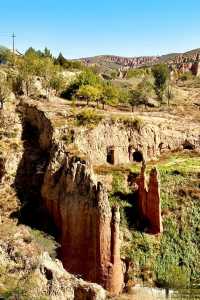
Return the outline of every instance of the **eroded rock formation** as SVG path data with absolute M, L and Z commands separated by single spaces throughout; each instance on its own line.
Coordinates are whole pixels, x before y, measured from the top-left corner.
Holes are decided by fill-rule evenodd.
M 96 284 L 88 283 L 81 279 L 78 279 L 64 270 L 62 263 L 58 260 L 54 261 L 49 257 L 48 253 L 43 253 L 40 258 L 39 264 L 35 272 L 39 282 L 39 288 L 42 295 L 46 290 L 53 300 L 106 300 L 106 293 L 103 288 Z
M 143 164 L 139 178 L 137 182 L 138 186 L 138 202 L 139 212 L 140 218 L 143 223 L 147 225 L 148 231 L 149 232 L 154 234 L 161 233 L 163 230 L 162 223 L 161 210 L 160 191 L 158 175 L 158 172 L 156 168 L 153 168 L 150 173 L 149 177 L 149 181 L 148 185 L 146 181 L 145 168 L 145 164 Z
M 120 256 L 119 231 L 119 221 L 120 219 L 119 212 L 111 209 L 108 200 L 107 194 L 100 182 L 96 184 L 88 167 L 85 163 L 81 162 L 77 157 L 70 157 L 58 150 L 51 161 L 46 172 L 42 189 L 42 197 L 48 210 L 56 225 L 60 230 L 61 258 L 65 268 L 70 272 L 78 274 L 86 280 L 99 283 L 113 294 L 118 294 L 122 289 L 123 280 L 122 267 Z
M 24 104 L 18 108 L 22 115 L 22 119 L 24 131 L 23 134 L 25 149 L 20 167 L 19 180 L 23 181 L 22 188 L 24 193 L 24 188 L 32 193 L 29 198 L 33 203 L 39 200 L 46 209 L 50 217 L 53 221 L 59 233 L 59 241 L 61 245 L 60 254 L 63 264 L 66 270 L 72 273 L 77 274 L 86 280 L 100 284 L 112 294 L 118 294 L 123 289 L 123 280 L 122 263 L 120 257 L 120 250 L 119 227 L 120 218 L 119 211 L 111 208 L 108 200 L 108 196 L 102 184 L 96 181 L 89 164 L 79 158 L 65 151 L 63 145 L 56 140 L 56 134 L 49 119 L 45 115 L 45 113 L 39 110 L 34 106 Z M 32 147 L 31 154 L 29 148 Z M 31 140 L 30 133 L 32 134 Z

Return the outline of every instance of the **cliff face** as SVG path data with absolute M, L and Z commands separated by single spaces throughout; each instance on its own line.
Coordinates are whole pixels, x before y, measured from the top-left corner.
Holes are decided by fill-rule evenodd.
M 158 172 L 156 168 L 153 168 L 150 173 L 149 180 L 148 184 L 147 185 L 145 171 L 145 166 L 143 165 L 137 184 L 138 184 L 138 199 L 139 213 L 141 221 L 146 224 L 149 232 L 155 234 L 160 233 L 163 231 L 161 214 L 161 212 L 160 189 L 158 176 Z
M 42 189 L 42 197 L 49 212 L 58 228 L 60 229 L 61 258 L 65 268 L 73 273 L 78 274 L 88 281 L 96 282 L 100 284 L 112 293 L 115 294 L 119 293 L 122 289 L 123 278 L 122 273 L 122 266 L 120 258 L 119 231 L 119 212 L 111 209 L 108 200 L 108 196 L 100 182 L 96 184 L 88 167 L 75 157 L 71 158 L 59 150 L 53 156 L 46 172 Z M 63 162 L 57 165 L 58 160 Z
M 109 150 L 112 149 L 114 159 L 112 163 L 115 164 L 122 164 L 137 161 L 137 154 L 140 154 L 146 161 L 157 158 L 163 153 L 178 150 L 187 149 L 188 144 L 192 145 L 194 149 L 200 149 L 199 130 L 199 125 L 197 122 L 176 117 L 176 120 L 170 116 L 166 116 L 161 117 L 157 116 L 152 116 L 152 118 L 145 116 L 139 117 L 141 124 L 140 128 L 136 129 L 134 125 L 129 124 L 125 124 L 119 120 L 119 121 L 114 122 L 106 120 L 99 124 L 96 128 L 88 130 L 82 128 L 75 130 L 75 138 L 74 143 L 81 152 L 86 154 L 94 164 L 103 164 L 110 161 L 108 161 Z
M 38 200 L 47 211 L 59 231 L 60 255 L 65 269 L 72 273 L 77 274 L 87 280 L 101 284 L 105 288 L 112 294 L 117 294 L 123 289 L 123 279 L 122 264 L 120 258 L 120 251 L 119 228 L 120 217 L 118 209 L 112 210 L 109 204 L 108 196 L 101 183 L 97 183 L 89 165 L 77 156 L 72 155 L 64 150 L 63 144 L 57 141 L 55 132 L 50 121 L 43 112 L 31 105 L 25 104 L 18 107 L 22 117 L 24 131 L 23 133 L 25 149 L 19 174 L 19 180 L 24 182 L 23 188 L 33 191 L 29 198 L 33 203 Z
M 188 118 L 184 121 L 180 118 L 169 119 L 157 116 L 151 119 L 145 115 L 139 127 L 132 123 L 125 123 L 121 121 L 103 120 L 95 128 L 79 127 L 67 123 L 67 121 L 58 128 L 51 122 L 57 116 L 55 111 L 46 112 L 33 101 L 27 101 L 17 108 L 21 112 L 23 127 L 24 151 L 19 174 L 20 181 L 29 194 L 29 201 L 35 204 L 38 200 L 49 214 L 49 219 L 53 221 L 59 232 L 60 256 L 67 271 L 78 274 L 87 280 L 100 284 L 113 294 L 118 294 L 123 288 L 123 275 L 120 257 L 120 249 L 119 226 L 120 218 L 119 211 L 110 207 L 107 193 L 103 185 L 96 181 L 90 162 L 99 164 L 107 162 L 117 164 L 151 159 L 164 152 L 185 148 L 198 150 L 200 145 L 198 124 Z M 139 189 L 139 212 L 142 222 L 147 222 L 149 233 L 162 233 L 162 226 L 158 175 L 156 170 L 152 170 L 147 188 L 143 169 L 138 183 Z M 71 150 L 85 154 L 84 161 L 78 154 Z M 62 139 L 63 135 L 68 139 Z M 73 130 L 73 139 L 71 135 Z

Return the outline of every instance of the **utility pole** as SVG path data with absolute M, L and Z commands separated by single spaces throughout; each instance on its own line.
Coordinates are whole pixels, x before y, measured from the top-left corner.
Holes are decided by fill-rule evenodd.
M 15 51 L 15 39 L 16 37 L 13 31 L 12 37 L 11 35 L 12 39 L 13 53 L 14 55 Z

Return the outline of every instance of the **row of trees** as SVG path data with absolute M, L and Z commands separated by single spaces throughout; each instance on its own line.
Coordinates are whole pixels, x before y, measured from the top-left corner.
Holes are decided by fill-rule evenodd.
M 152 68 L 152 72 L 154 79 L 154 83 L 149 81 L 149 74 L 146 76 L 142 76 L 142 79 L 135 89 L 128 88 L 124 88 L 117 86 L 111 80 L 104 80 L 92 70 L 88 68 L 84 68 L 74 81 L 65 89 L 66 84 L 61 71 L 67 66 L 68 62 L 60 53 L 56 60 L 52 55 L 49 49 L 45 48 L 44 51 L 37 51 L 33 48 L 29 48 L 23 57 L 14 57 L 14 67 L 5 77 L 5 74 L 0 74 L 0 104 L 2 109 L 4 100 L 7 96 L 9 90 L 11 90 L 17 95 L 24 93 L 28 96 L 31 95 L 35 78 L 39 76 L 43 88 L 45 88 L 47 97 L 50 97 L 52 91 L 54 90 L 57 94 L 61 92 L 63 97 L 67 99 L 75 99 L 84 100 L 88 106 L 90 102 L 96 102 L 97 106 L 101 103 L 103 108 L 107 105 L 116 105 L 119 103 L 128 103 L 132 107 L 140 105 L 147 105 L 150 98 L 156 94 L 159 101 L 162 102 L 165 94 L 169 100 L 172 95 L 169 85 L 169 71 L 167 65 L 157 65 Z M 12 57 L 9 63 L 13 62 L 13 56 L 6 51 L 4 53 L 8 59 Z M 71 62 L 72 66 L 74 62 Z
M 30 48 L 25 54 L 24 56 L 18 56 L 14 55 L 8 50 L 1 53 L 7 61 L 11 67 L 2 69 L 0 73 L 0 108 L 3 109 L 3 104 L 10 93 L 13 92 L 17 95 L 25 94 L 29 96 L 33 93 L 35 93 L 35 84 L 36 78 L 39 78 L 42 88 L 46 90 L 46 95 L 48 99 L 51 95 L 53 90 L 57 94 L 63 90 L 66 85 L 64 77 L 60 66 L 55 64 L 54 60 L 49 50 L 45 48 L 44 52 L 36 51 L 34 49 Z
M 154 77 L 154 81 L 153 83 L 149 81 L 148 77 L 144 77 L 135 89 L 122 88 L 115 85 L 110 81 L 103 80 L 93 72 L 91 70 L 87 70 L 81 73 L 67 88 L 62 94 L 63 97 L 67 99 L 77 99 L 81 100 L 86 101 L 87 105 L 91 102 L 96 102 L 98 107 L 99 103 L 101 103 L 104 109 L 105 104 L 112 105 L 116 105 L 119 103 L 126 103 L 130 104 L 132 108 L 139 105 L 145 105 L 145 106 L 149 104 L 149 99 L 156 94 L 158 99 L 162 104 L 164 96 L 166 96 L 168 100 L 172 97 L 172 92 L 169 83 L 169 71 L 166 65 L 157 65 L 152 69 L 152 73 Z

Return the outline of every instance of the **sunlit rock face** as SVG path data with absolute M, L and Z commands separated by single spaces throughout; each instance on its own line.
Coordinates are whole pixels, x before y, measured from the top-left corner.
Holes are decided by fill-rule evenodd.
M 40 177 L 40 184 L 33 189 L 37 191 L 37 195 L 57 228 L 59 233 L 58 239 L 60 244 L 60 257 L 66 270 L 71 273 L 76 274 L 86 280 L 100 284 L 112 294 L 118 294 L 122 291 L 123 285 L 123 280 L 122 263 L 120 257 L 120 246 L 119 231 L 120 215 L 118 209 L 111 209 L 105 189 L 101 183 L 96 181 L 89 163 L 80 159 L 78 156 L 72 155 L 64 149 L 63 145 L 59 141 L 49 119 L 46 117 L 45 113 L 39 110 L 34 106 L 27 104 L 20 109 L 24 126 L 24 145 L 28 146 L 27 153 L 34 152 L 34 157 L 27 155 L 23 162 L 24 166 L 23 171 L 28 166 L 34 165 Z M 31 182 L 39 182 L 31 172 Z M 24 175 L 24 181 L 28 184 L 29 178 Z M 33 135 L 31 140 L 29 135 Z M 31 160 L 29 165 L 29 156 Z
M 153 234 L 161 233 L 163 230 L 161 212 L 160 189 L 158 176 L 158 172 L 156 168 L 153 168 L 150 173 L 149 181 L 148 185 L 146 184 L 145 167 L 144 165 L 143 165 L 140 176 L 138 180 L 138 197 L 139 211 L 140 219 L 144 222 L 146 222 L 148 227 L 148 231 Z
M 61 151 L 57 151 L 47 170 L 42 189 L 42 194 L 45 205 L 53 218 L 57 226 L 60 230 L 60 241 L 61 247 L 60 256 L 65 268 L 70 272 L 77 274 L 89 281 L 96 282 L 100 284 L 113 294 L 118 294 L 122 289 L 123 280 L 122 265 L 120 258 L 119 226 L 120 218 L 119 210 L 111 210 L 108 200 L 108 196 L 103 187 L 100 183 L 95 183 L 88 166 L 74 157 L 70 158 L 64 155 Z M 63 156 L 63 160 L 60 165 L 56 162 L 61 161 Z

